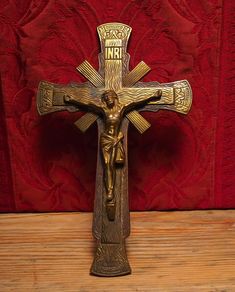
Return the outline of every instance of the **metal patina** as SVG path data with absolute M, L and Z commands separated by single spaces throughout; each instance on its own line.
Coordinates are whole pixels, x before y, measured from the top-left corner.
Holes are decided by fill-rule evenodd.
M 87 60 L 76 68 L 89 81 L 81 84 L 69 84 L 65 86 L 55 84 L 44 81 L 40 82 L 38 90 L 37 101 L 38 110 L 41 115 L 64 110 L 73 112 L 82 109 L 87 111 L 75 124 L 84 133 L 96 120 L 98 127 L 98 135 L 99 143 L 97 160 L 96 189 L 93 223 L 93 234 L 97 242 L 97 248 L 91 270 L 91 274 L 102 276 L 117 276 L 131 273 L 125 249 L 125 238 L 129 237 L 130 229 L 128 198 L 128 180 L 127 137 L 128 125 L 130 121 L 137 129 L 141 133 L 145 132 L 150 126 L 149 122 L 139 113 L 143 111 L 169 110 L 187 114 L 190 109 L 192 101 L 192 93 L 191 88 L 187 80 L 183 80 L 170 83 L 147 82 L 145 83 L 138 81 L 151 70 L 142 60 L 133 70 L 129 71 L 129 55 L 126 51 L 128 41 L 132 28 L 122 23 L 109 23 L 101 25 L 97 28 L 101 45 L 101 52 L 99 56 L 99 70 L 94 69 Z

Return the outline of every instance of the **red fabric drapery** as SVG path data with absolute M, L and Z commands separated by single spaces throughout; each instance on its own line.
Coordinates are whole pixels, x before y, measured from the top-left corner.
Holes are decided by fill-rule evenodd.
M 207 0 L 203 1 L 173 0 L 142 0 L 124 1 L 66 0 L 54 1 L 24 0 L 3 0 L 0 4 L 1 37 L 0 48 L 0 62 L 2 83 L 0 109 L 0 211 L 61 211 L 74 210 L 85 211 L 92 210 L 94 197 L 97 142 L 96 126 L 83 134 L 72 124 L 82 113 L 56 113 L 41 118 L 36 111 L 35 95 L 39 81 L 44 80 L 58 83 L 81 82 L 85 80 L 76 72 L 75 67 L 86 59 L 98 69 L 99 42 L 96 31 L 98 25 L 108 22 L 121 22 L 130 25 L 133 29 L 128 50 L 131 56 L 130 68 L 132 68 L 142 59 L 153 69 L 143 80 L 148 81 L 169 82 L 186 78 L 192 86 L 194 97 L 191 113 L 186 117 L 172 112 L 144 113 L 145 118 L 151 122 L 152 127 L 142 136 L 131 126 L 129 132 L 129 182 L 130 206 L 132 210 L 206 209 L 211 208 L 235 208 L 235 121 L 234 70 L 235 50 L 234 17 L 235 1 Z

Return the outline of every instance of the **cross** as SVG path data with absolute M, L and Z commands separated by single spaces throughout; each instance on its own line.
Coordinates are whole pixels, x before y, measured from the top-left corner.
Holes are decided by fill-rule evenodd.
M 37 103 L 38 110 L 41 115 L 66 110 L 71 112 L 81 110 L 87 112 L 74 123 L 84 133 L 96 120 L 98 127 L 98 147 L 96 181 L 96 192 L 94 205 L 93 228 L 93 235 L 97 241 L 97 246 L 90 274 L 101 276 L 119 276 L 131 273 L 125 249 L 125 239 L 129 236 L 130 230 L 128 199 L 128 170 L 127 147 L 127 133 L 129 121 L 133 124 L 140 133 L 144 133 L 150 126 L 149 122 L 139 113 L 143 111 L 169 110 L 187 114 L 190 109 L 192 101 L 192 93 L 191 88 L 187 80 L 183 80 L 170 83 L 144 82 L 138 81 L 150 71 L 150 67 L 141 61 L 133 70 L 129 71 L 129 55 L 126 51 L 128 41 L 132 28 L 122 23 L 107 23 L 97 27 L 101 45 L 101 52 L 99 56 L 99 67 L 98 71 L 86 60 L 76 68 L 89 81 L 81 84 L 60 85 L 41 80 L 38 88 Z

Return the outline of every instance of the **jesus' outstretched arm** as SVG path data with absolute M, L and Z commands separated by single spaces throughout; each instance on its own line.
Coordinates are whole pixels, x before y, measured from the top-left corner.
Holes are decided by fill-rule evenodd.
M 88 88 L 74 87 L 70 87 L 69 89 L 64 91 L 64 102 L 70 104 L 89 108 L 91 110 L 98 112 L 102 112 L 103 106 L 103 105 L 100 99 L 93 93 L 92 89 Z
M 157 101 L 161 99 L 162 92 L 161 89 L 153 88 L 149 87 L 147 88 L 124 88 L 119 92 L 117 92 L 119 98 L 120 104 L 121 102 L 124 106 L 124 110 L 129 109 L 139 105 L 140 104 L 146 103 L 150 101 L 155 100 Z
M 65 110 L 72 111 L 77 111 L 85 107 L 91 111 L 94 111 L 100 113 L 102 110 L 103 105 L 99 97 L 99 92 L 97 95 L 97 89 L 86 84 L 86 86 L 77 86 L 76 84 L 60 85 L 53 83 L 45 81 L 41 81 L 38 88 L 37 101 L 38 110 L 41 115 L 47 114 L 51 112 L 61 111 Z

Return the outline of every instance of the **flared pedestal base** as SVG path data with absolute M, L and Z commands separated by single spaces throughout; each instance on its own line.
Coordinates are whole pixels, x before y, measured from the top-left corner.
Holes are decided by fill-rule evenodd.
M 105 243 L 98 242 L 98 244 L 96 252 L 90 273 L 94 275 L 107 277 L 118 276 L 126 275 L 131 273 L 131 269 L 126 255 L 125 244 L 124 240 L 122 243 L 117 243 L 113 244 Z

